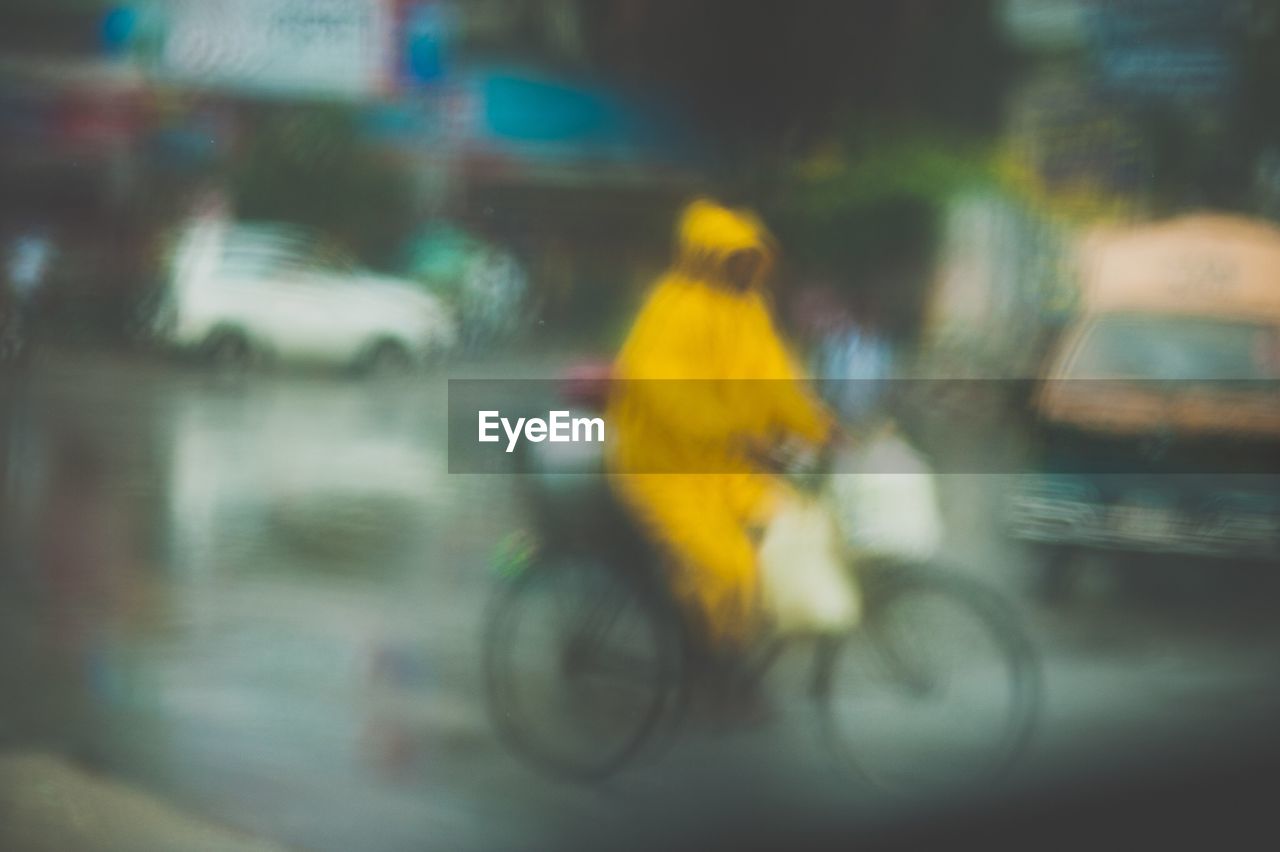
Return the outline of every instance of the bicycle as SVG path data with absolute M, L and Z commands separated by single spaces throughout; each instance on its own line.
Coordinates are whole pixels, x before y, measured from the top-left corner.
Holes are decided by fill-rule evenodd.
M 574 510 L 545 541 L 527 541 L 506 554 L 503 582 L 489 612 L 483 646 L 485 677 L 491 719 L 506 747 L 538 769 L 575 781 L 601 780 L 624 767 L 664 730 L 673 729 L 690 705 L 706 656 L 688 616 L 669 595 L 655 548 L 615 503 L 597 524 L 575 526 Z M 848 635 L 772 636 L 762 640 L 745 669 L 748 683 L 762 680 L 787 648 L 806 641 L 815 649 L 809 682 L 832 753 L 864 780 L 883 790 L 903 792 L 994 777 L 1010 768 L 1028 744 L 1039 712 L 1041 685 L 1037 656 L 1014 611 L 997 593 L 966 576 L 929 565 L 863 558 L 853 568 L 863 601 L 863 617 Z M 794 474 L 797 485 L 822 492 L 830 468 L 827 464 Z M 956 616 L 972 630 L 968 641 L 944 640 L 936 634 Z M 964 715 L 959 698 L 984 704 L 987 712 Z M 934 660 L 940 652 L 959 652 L 962 656 L 951 663 Z M 912 625 L 912 613 L 925 606 L 924 623 Z M 539 529 L 557 526 L 542 516 Z

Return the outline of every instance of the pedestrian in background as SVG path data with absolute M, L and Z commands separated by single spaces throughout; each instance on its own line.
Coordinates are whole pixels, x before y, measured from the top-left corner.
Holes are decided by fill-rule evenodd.
M 528 289 L 525 271 L 511 252 L 489 243 L 477 253 L 468 269 L 460 300 L 461 313 L 467 347 L 472 350 L 505 340 L 516 332 L 522 318 Z
M 21 232 L 12 240 L 6 260 L 6 309 L 4 335 L 8 340 L 17 342 L 22 350 L 27 350 L 36 335 L 39 304 L 53 259 L 53 240 L 47 228 L 36 224 Z
M 893 373 L 893 351 L 883 329 L 874 301 L 864 296 L 854 301 L 853 307 L 839 312 L 831 327 L 819 340 L 816 355 L 816 373 L 821 379 L 823 394 L 846 425 L 855 430 L 875 416 L 883 402 Z

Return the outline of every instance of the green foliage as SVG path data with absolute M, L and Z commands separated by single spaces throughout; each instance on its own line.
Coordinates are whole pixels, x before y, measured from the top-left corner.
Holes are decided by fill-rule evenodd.
M 923 127 L 865 129 L 852 126 L 812 156 L 792 166 L 786 176 L 782 202 L 775 218 L 790 253 L 806 265 L 829 269 L 860 270 L 924 260 L 934 241 L 938 215 L 944 202 L 962 188 L 993 180 L 991 147 L 981 140 Z
M 990 174 L 990 147 L 974 139 L 924 128 L 905 128 L 876 131 L 856 130 L 841 135 L 834 161 L 827 165 L 811 160 L 803 161 L 793 168 L 793 176 L 807 201 L 814 206 L 815 212 L 829 212 L 906 197 L 935 202 L 949 197 L 959 186 L 987 179 Z

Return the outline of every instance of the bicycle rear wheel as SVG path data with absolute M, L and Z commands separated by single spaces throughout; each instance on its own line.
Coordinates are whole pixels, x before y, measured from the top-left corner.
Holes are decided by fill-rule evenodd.
M 823 671 L 821 696 L 826 730 L 838 758 L 876 786 L 895 793 L 924 793 L 993 778 L 1008 769 L 1026 746 L 1038 715 L 1041 689 L 1038 660 L 1013 610 L 989 589 L 961 576 L 919 566 L 883 565 L 863 570 L 867 614 L 861 629 L 833 648 Z
M 499 735 L 512 751 L 541 770 L 584 781 L 599 778 L 619 768 L 645 743 L 677 692 L 681 674 L 681 648 L 671 618 L 656 596 L 642 584 L 607 564 L 587 558 L 558 557 L 532 566 L 503 589 L 490 616 L 483 650 L 490 712 Z

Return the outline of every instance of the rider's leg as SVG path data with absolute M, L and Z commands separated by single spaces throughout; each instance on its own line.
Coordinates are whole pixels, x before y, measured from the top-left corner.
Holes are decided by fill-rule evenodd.
M 693 614 L 697 625 L 702 628 L 703 674 L 710 694 L 721 712 L 742 715 L 739 711 L 760 704 L 762 697 L 755 689 L 752 667 L 756 640 L 760 632 L 759 585 L 755 542 L 737 514 L 727 510 L 721 494 L 719 502 L 700 501 L 699 524 L 672 542 L 677 559 L 672 578 L 675 594 Z M 709 511 L 713 505 L 721 511 Z
M 765 491 L 755 479 L 739 475 L 697 474 L 642 475 L 617 476 L 618 493 L 667 550 L 671 558 L 670 583 L 676 599 L 689 613 L 699 657 L 711 691 L 731 700 L 742 696 L 744 685 L 749 685 L 750 653 L 760 628 L 759 576 L 755 541 L 750 526 L 762 516 L 757 497 Z
M 672 586 L 677 598 L 698 611 L 713 646 L 745 646 L 756 627 L 758 585 L 755 546 L 738 512 L 721 488 L 718 475 L 680 476 L 680 488 L 672 488 L 674 477 L 661 477 L 666 480 L 651 501 L 643 490 L 629 489 L 642 518 L 667 547 L 673 557 Z

